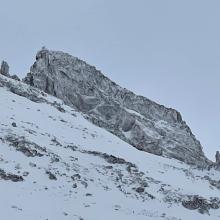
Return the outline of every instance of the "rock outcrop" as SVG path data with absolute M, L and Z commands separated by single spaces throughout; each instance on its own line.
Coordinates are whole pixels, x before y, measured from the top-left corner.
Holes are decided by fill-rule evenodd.
M 9 72 L 9 66 L 7 62 L 6 61 L 2 61 L 0 70 L 0 74 L 10 78 L 13 79 L 18 80 L 16 81 L 20 81 L 19 77 L 17 75 L 13 75 L 11 76 Z
M 219 220 L 220 212 L 220 192 L 219 169 L 215 163 L 207 169 L 199 169 L 176 160 L 159 157 L 140 151 L 106 131 L 88 122 L 84 117 L 95 117 L 89 112 L 82 114 L 64 104 L 63 101 L 27 84 L 13 80 L 0 74 L 0 144 L 1 150 L 0 159 L 1 165 L 0 169 L 1 219 L 5 220 L 17 219 L 27 220 L 31 219 L 76 220 L 82 219 L 86 220 L 99 219 L 100 211 L 104 207 L 109 219 L 120 220 L 124 219 L 129 220 L 133 219 L 144 220 L 148 219 L 173 220 L 203 220 Z M 137 121 L 145 126 L 145 121 L 134 116 L 118 130 L 126 133 L 132 130 Z M 51 205 L 55 202 L 58 209 L 54 209 Z M 148 127 L 148 133 L 155 129 Z M 39 204 L 39 200 L 45 202 Z M 107 201 L 102 198 L 109 198 Z M 190 139 L 190 135 L 185 137 Z
M 158 155 L 177 159 L 186 163 L 201 166 L 205 166 L 209 162 L 202 150 L 201 144 L 195 137 L 181 116 L 179 112 L 173 109 L 164 107 L 142 96 L 139 96 L 128 90 L 121 87 L 109 79 L 94 67 L 81 60 L 66 53 L 55 51 L 50 51 L 44 48 L 36 54 L 36 61 L 23 81 L 30 85 L 38 88 L 63 100 L 64 103 L 84 113 L 86 118 L 95 124 L 106 129 L 140 150 Z
M 215 156 L 216 160 L 216 164 L 219 165 L 220 165 L 220 155 L 219 151 L 217 151 Z
M 13 75 L 11 76 L 10 77 L 10 78 L 15 80 L 20 81 L 20 79 L 17 75 Z
M 7 62 L 6 61 L 2 61 L 1 65 L 0 74 L 7 76 L 9 76 L 9 66 Z

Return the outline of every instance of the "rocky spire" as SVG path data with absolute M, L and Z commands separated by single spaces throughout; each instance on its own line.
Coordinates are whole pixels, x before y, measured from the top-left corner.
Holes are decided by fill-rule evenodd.
M 9 66 L 7 62 L 6 61 L 2 61 L 1 65 L 0 74 L 7 76 L 9 76 Z
M 42 59 L 40 60 L 44 61 L 44 63 L 47 67 L 49 64 L 49 51 L 44 45 L 41 50 L 37 53 L 36 58 L 36 60 Z
M 219 151 L 217 151 L 215 156 L 216 160 L 216 164 L 220 165 L 220 155 Z

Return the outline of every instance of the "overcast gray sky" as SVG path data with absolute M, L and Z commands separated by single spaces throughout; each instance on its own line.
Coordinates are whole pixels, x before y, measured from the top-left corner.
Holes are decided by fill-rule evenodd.
M 49 49 L 62 50 L 85 60 L 99 69 L 114 81 L 127 88 L 167 106 L 175 108 L 180 111 L 196 136 L 201 142 L 208 157 L 214 158 L 215 151 L 220 149 L 220 121 L 219 117 L 220 109 L 220 30 L 219 26 L 220 16 L 220 0 L 214 0 L 102 0 L 21 0 L 17 1 L 11 0 L 0 0 L 0 60 L 7 60 L 11 67 L 11 72 L 23 77 L 28 71 L 35 58 L 36 52 L 44 45 Z

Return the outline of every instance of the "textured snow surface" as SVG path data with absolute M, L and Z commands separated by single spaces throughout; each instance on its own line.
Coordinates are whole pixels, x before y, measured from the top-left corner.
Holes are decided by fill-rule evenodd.
M 26 98 L 15 94 L 4 87 L 0 87 L 0 170 L 23 177 L 23 181 L 14 182 L 9 179 L 0 178 L 0 208 L 2 220 L 66 220 L 98 220 L 102 219 L 111 220 L 133 220 L 160 219 L 205 220 L 209 219 L 216 220 L 220 218 L 220 209 L 211 209 L 206 213 L 202 214 L 195 210 L 189 210 L 183 207 L 182 202 L 189 195 L 198 195 L 208 200 L 212 197 L 220 198 L 219 188 L 211 185 L 205 176 L 218 182 L 220 178 L 220 172 L 213 169 L 209 170 L 198 170 L 176 160 L 164 158 L 143 152 L 136 149 L 107 131 L 94 125 L 85 119 L 82 114 L 65 105 L 59 100 L 51 96 L 43 97 L 50 103 L 59 103 L 64 111 L 60 111 L 50 104 L 33 102 Z M 163 121 L 157 126 L 165 126 Z M 31 149 L 32 155 L 26 149 Z M 145 190 L 137 192 L 140 188 Z M 113 157 L 122 158 L 117 160 Z

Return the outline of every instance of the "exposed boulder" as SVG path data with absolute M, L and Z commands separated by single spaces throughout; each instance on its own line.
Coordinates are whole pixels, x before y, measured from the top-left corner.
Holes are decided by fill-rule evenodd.
M 13 127 L 17 127 L 17 125 L 14 121 L 12 124 Z
M 13 79 L 19 81 L 20 81 L 20 79 L 17 75 L 13 75 L 9 77 Z
M 138 187 L 136 190 L 137 193 L 144 193 L 145 189 L 142 187 Z
M 50 180 L 57 180 L 57 177 L 55 176 L 56 175 L 49 171 L 46 171 L 46 173 L 48 176 Z

